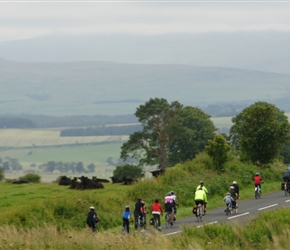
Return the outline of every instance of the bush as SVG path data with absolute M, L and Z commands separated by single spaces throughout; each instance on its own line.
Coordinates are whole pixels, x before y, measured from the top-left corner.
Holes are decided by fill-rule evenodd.
M 4 178 L 4 169 L 0 167 L 0 180 L 1 182 Z
M 36 174 L 34 174 L 30 173 L 25 175 L 18 178 L 21 180 L 25 180 L 32 183 L 39 183 L 41 178 L 42 177 Z

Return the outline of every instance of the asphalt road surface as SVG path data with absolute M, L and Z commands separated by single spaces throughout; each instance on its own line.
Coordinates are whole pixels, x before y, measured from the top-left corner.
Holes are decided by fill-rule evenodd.
M 214 209 L 208 212 L 203 218 L 203 222 L 197 222 L 197 219 L 194 214 L 190 217 L 178 219 L 178 211 L 177 214 L 177 219 L 174 225 L 170 228 L 166 228 L 164 216 L 161 220 L 162 233 L 165 235 L 173 235 L 182 231 L 183 224 L 186 224 L 190 226 L 196 225 L 197 226 L 203 226 L 206 224 L 208 224 L 224 222 L 236 224 L 246 223 L 248 221 L 256 217 L 258 214 L 264 212 L 262 211 L 274 210 L 280 207 L 290 207 L 290 196 L 285 196 L 284 190 L 278 192 L 262 195 L 260 199 L 251 199 L 242 201 L 238 201 L 238 213 L 226 216 L 226 214 L 224 211 L 225 206 L 220 208 Z M 210 203 L 210 199 L 208 202 Z

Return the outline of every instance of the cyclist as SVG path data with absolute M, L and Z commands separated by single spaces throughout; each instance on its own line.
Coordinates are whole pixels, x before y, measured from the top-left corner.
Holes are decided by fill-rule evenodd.
M 158 230 L 161 230 L 161 227 L 160 214 L 163 215 L 163 209 L 158 199 L 156 199 L 152 206 L 152 214 L 155 220 L 157 219 L 158 221 Z
M 232 185 L 234 188 L 237 198 L 238 200 L 239 198 L 239 187 L 236 181 L 233 181 Z
M 138 227 L 138 220 L 139 216 L 143 217 L 142 216 L 141 208 L 143 204 L 142 203 L 142 199 L 140 198 L 138 198 L 136 203 L 135 204 L 134 214 L 135 222 L 135 229 L 139 228 Z
M 228 207 L 232 208 L 232 203 L 235 201 L 233 197 L 232 197 L 230 192 L 228 192 L 224 198 L 225 199 L 223 199 L 226 204 L 226 209 L 224 211 L 226 212 L 227 207 L 230 206 Z
M 201 181 L 200 182 L 196 189 L 197 191 L 200 187 L 201 188 L 205 191 L 206 195 L 208 195 L 208 191 L 206 187 L 205 188 L 204 183 L 205 182 Z M 207 201 L 204 205 L 204 215 L 206 213 L 206 209 Z
M 174 222 L 176 220 L 177 206 L 180 206 L 178 204 L 176 194 L 175 196 L 174 191 L 169 192 L 171 193 L 173 200 L 173 216 Z
M 172 197 L 171 192 L 169 192 L 165 197 L 165 209 L 166 213 L 169 213 L 170 220 L 170 224 L 173 225 L 173 195 Z
M 290 167 L 289 167 L 287 168 L 286 168 L 283 175 L 283 179 L 285 184 L 290 183 Z
M 255 187 L 259 187 L 261 193 L 261 183 L 262 179 L 259 173 L 258 172 L 255 174 L 254 181 Z
M 141 214 L 141 218 L 140 218 L 142 222 L 143 220 L 145 225 L 146 223 L 146 214 L 148 213 L 147 208 L 145 205 L 145 201 L 142 200 L 141 202 L 142 204 L 140 210 Z
M 202 215 L 206 214 L 205 213 L 205 211 L 204 206 L 207 201 L 207 196 L 205 191 L 200 187 L 199 189 L 195 191 L 195 196 L 194 198 L 196 206 L 198 206 L 200 203 L 202 206 Z
M 132 221 L 132 213 L 130 211 L 130 206 L 128 205 L 127 204 L 123 213 L 122 220 L 123 218 L 123 228 L 126 227 L 127 231 L 128 235 L 130 230 L 129 226 L 129 222 L 130 218 Z
M 232 202 L 232 207 L 235 208 L 237 207 L 236 201 L 238 198 L 237 193 L 235 191 L 234 186 L 230 186 L 229 191 L 229 192 L 231 195 L 231 197 L 235 200 L 233 201 Z
M 91 231 L 93 235 L 96 230 L 96 223 L 101 220 L 95 211 L 95 209 L 92 205 L 90 208 L 90 209 L 89 213 L 88 213 L 86 222 L 88 226 L 91 230 Z

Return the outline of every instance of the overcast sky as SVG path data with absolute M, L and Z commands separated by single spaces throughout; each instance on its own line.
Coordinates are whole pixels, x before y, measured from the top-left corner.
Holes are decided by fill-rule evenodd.
M 17 1 L 10 0 L 6 1 L 0 1 L 0 41 L 5 41 L 39 37 L 45 35 L 71 34 L 75 35 L 102 34 L 134 34 L 138 35 L 142 34 L 146 35 L 167 34 L 190 34 L 216 32 L 259 31 L 275 31 L 290 32 L 290 1 L 202 1 L 108 1 L 27 1 L 23 0 Z

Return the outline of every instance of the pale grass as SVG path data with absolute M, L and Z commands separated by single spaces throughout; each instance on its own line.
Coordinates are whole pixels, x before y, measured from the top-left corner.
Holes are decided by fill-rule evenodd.
M 47 225 L 41 228 L 25 229 L 18 230 L 13 226 L 4 226 L 0 227 L 0 249 L 27 249 L 31 250 L 52 249 L 116 249 L 120 250 L 133 249 L 176 249 L 168 237 L 164 236 L 160 233 L 146 233 L 142 232 L 136 233 L 134 232 L 128 236 L 124 236 L 120 233 L 104 232 L 98 232 L 92 235 L 89 230 L 85 229 L 80 231 L 72 230 L 71 231 L 59 232 L 55 226 Z M 187 248 L 190 249 L 198 249 L 196 248 Z

